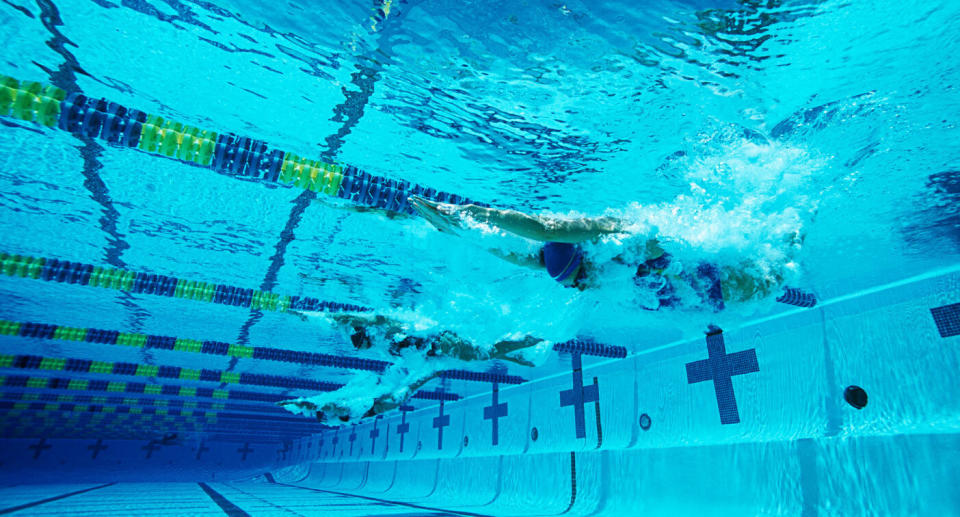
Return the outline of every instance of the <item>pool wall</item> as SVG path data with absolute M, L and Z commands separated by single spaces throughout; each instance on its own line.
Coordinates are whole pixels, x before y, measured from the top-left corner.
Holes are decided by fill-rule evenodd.
M 223 439 L 201 444 L 175 443 L 148 448 L 150 443 L 103 439 L 107 448 L 95 455 L 90 439 L 2 440 L 0 461 L 19 468 L 4 470 L 10 482 L 71 483 L 122 482 L 96 490 L 103 499 L 132 481 L 201 481 L 237 508 L 268 500 L 277 506 L 286 497 L 302 508 L 347 496 L 359 508 L 398 504 L 429 510 L 489 515 L 638 513 L 657 514 L 948 514 L 960 507 L 955 465 L 960 464 L 959 401 L 954 395 L 960 356 L 960 272 L 952 269 L 824 302 L 811 309 L 798 309 L 698 339 L 652 346 L 639 337 L 629 348 L 644 350 L 622 359 L 567 354 L 570 371 L 518 385 L 493 385 L 490 392 L 453 402 L 414 401 L 402 411 L 301 439 L 242 443 Z M 856 385 L 868 394 L 867 405 L 859 410 L 845 400 L 845 388 Z M 164 483 L 173 495 L 184 486 Z M 70 496 L 79 505 L 89 495 Z M 50 493 L 70 491 L 55 484 Z
M 672 343 L 615 360 L 582 357 L 582 369 L 444 405 L 349 427 L 312 438 L 312 449 L 320 452 L 303 479 L 283 479 L 288 484 L 441 508 L 491 514 L 629 512 L 721 514 L 948 514 L 960 507 L 955 465 L 960 464 L 959 401 L 954 395 L 960 355 L 960 274 L 953 270 L 825 302 L 812 309 L 795 310 L 699 340 Z M 868 405 L 858 410 L 844 399 L 846 387 L 859 386 L 868 394 Z M 582 399 L 583 427 L 576 424 Z M 713 349 L 713 364 L 706 363 L 708 347 Z

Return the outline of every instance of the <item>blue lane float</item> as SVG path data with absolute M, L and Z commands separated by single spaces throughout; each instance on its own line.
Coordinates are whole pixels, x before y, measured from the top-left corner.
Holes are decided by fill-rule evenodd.
M 552 349 L 558 352 L 613 358 L 625 358 L 627 355 L 627 348 L 620 346 L 602 344 L 588 339 L 574 339 L 564 342 L 555 344 Z
M 784 287 L 784 293 L 776 299 L 777 302 L 806 308 L 812 308 L 817 304 L 817 300 L 814 294 L 806 292 L 800 289 L 791 287 Z
M 55 127 L 73 134 L 102 140 L 109 143 L 167 157 L 213 170 L 222 174 L 271 183 L 285 183 L 349 200 L 357 204 L 413 215 L 414 210 L 407 202 L 408 196 L 417 195 L 440 202 L 489 206 L 456 194 L 443 192 L 406 181 L 375 176 L 352 166 L 326 163 L 303 158 L 269 146 L 266 142 L 238 135 L 205 130 L 120 105 L 102 98 L 96 99 L 75 91 L 69 93 L 52 86 L 0 76 L 0 114 L 50 127 Z
M 284 312 L 289 310 L 323 312 L 371 312 L 371 308 L 353 304 L 321 300 L 317 298 L 285 295 L 265 291 L 162 275 L 112 268 L 103 268 L 89 264 L 52 258 L 33 257 L 0 253 L 0 274 L 36 279 L 60 283 L 106 288 L 133 293 L 182 298 L 205 302 L 260 310 Z

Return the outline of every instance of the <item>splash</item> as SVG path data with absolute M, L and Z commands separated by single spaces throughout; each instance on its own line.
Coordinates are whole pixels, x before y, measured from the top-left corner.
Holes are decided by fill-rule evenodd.
M 807 226 L 817 210 L 817 176 L 827 167 L 827 160 L 793 144 L 771 141 L 756 133 L 726 125 L 709 134 L 699 135 L 688 151 L 656 172 L 675 185 L 671 199 L 651 204 L 632 203 L 594 215 L 620 219 L 625 231 L 582 244 L 591 268 L 586 281 L 591 287 L 583 292 L 559 286 L 540 271 L 508 265 L 495 270 L 505 272 L 500 278 L 486 279 L 476 273 L 477 249 L 496 249 L 501 253 L 535 256 L 542 244 L 510 235 L 491 225 L 465 219 L 463 236 L 474 246 L 451 243 L 450 269 L 468 281 L 455 283 L 433 304 L 428 300 L 419 310 L 475 339 L 485 340 L 517 330 L 556 342 L 580 335 L 595 335 L 606 327 L 643 326 L 677 327 L 687 333 L 700 332 L 710 323 L 717 323 L 772 308 L 780 284 L 802 285 L 802 244 Z M 771 288 L 745 301 L 730 303 L 719 314 L 704 307 L 701 294 L 692 289 L 678 289 L 683 302 L 678 307 L 658 309 L 657 296 L 633 282 L 638 265 L 664 251 L 672 257 L 667 274 L 678 275 L 695 270 L 701 264 L 712 264 L 724 275 L 738 275 Z M 578 219 L 588 215 L 577 212 L 541 214 L 562 219 Z M 488 277 L 492 266 L 484 266 Z
M 386 399 L 401 402 L 405 401 L 414 394 L 418 381 L 432 377 L 436 372 L 449 367 L 446 361 L 418 361 L 416 357 L 411 357 L 406 361 L 401 361 L 388 368 L 384 373 L 358 372 L 340 389 L 311 396 L 298 398 L 282 403 L 283 407 L 292 413 L 316 418 L 319 410 L 328 414 L 325 423 L 337 426 L 343 422 L 355 422 L 366 415 L 374 407 L 378 400 Z M 340 417 L 347 419 L 341 421 Z
M 420 349 L 413 346 L 391 350 L 391 345 L 411 335 L 422 337 L 430 343 L 441 341 L 443 330 L 432 320 L 418 316 L 417 312 L 398 310 L 386 315 L 384 322 L 364 324 L 365 336 L 371 340 L 372 346 L 369 352 L 392 363 L 383 373 L 356 372 L 344 386 L 334 391 L 284 401 L 279 404 L 292 413 L 316 418 L 319 411 L 325 413 L 324 423 L 337 426 L 343 422 L 354 422 L 358 419 L 392 409 L 403 403 L 417 391 L 423 383 L 434 378 L 440 371 L 468 367 L 474 362 L 452 355 L 428 355 L 431 347 Z M 513 351 L 508 355 L 520 358 L 530 366 L 541 365 L 549 355 L 552 344 L 541 340 L 537 345 Z M 339 324 L 336 318 L 351 317 L 345 313 L 338 313 L 335 317 L 319 312 L 302 313 L 307 320 L 320 325 L 337 327 L 349 342 L 353 324 Z M 494 345 L 473 344 L 480 360 L 493 354 Z M 513 333 L 502 337 L 507 340 L 523 341 L 526 336 L 521 333 Z M 358 314 L 360 323 L 369 314 Z

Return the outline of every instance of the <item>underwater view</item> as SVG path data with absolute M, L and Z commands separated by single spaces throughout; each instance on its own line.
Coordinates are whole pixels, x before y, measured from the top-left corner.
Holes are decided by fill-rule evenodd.
M 0 243 L 0 514 L 289 516 L 960 515 L 960 185 L 960 2 L 796 0 L 515 1 L 363 0 L 265 3 L 240 0 L 4 0 L 0 6 Z

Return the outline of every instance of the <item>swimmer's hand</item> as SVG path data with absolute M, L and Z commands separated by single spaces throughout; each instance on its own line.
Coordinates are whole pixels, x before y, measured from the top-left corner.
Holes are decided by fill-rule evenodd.
M 458 211 L 461 207 L 455 205 L 435 202 L 419 196 L 412 196 L 407 199 L 417 212 L 432 225 L 442 232 L 457 235 L 460 222 Z
M 290 405 L 302 409 L 310 411 L 315 411 L 318 409 L 316 405 L 308 401 L 297 399 L 292 399 L 276 402 L 276 405 L 284 408 L 290 410 L 286 406 Z
M 289 309 L 285 312 L 296 316 L 303 322 L 307 322 L 309 321 L 307 315 L 302 312 L 294 310 L 289 310 Z
M 472 204 L 460 205 L 438 203 L 413 195 L 409 200 L 412 206 L 428 221 L 442 231 L 456 234 L 458 230 L 464 228 L 461 224 L 464 218 L 528 239 L 544 242 L 579 243 L 596 239 L 607 234 L 624 232 L 624 223 L 618 219 L 610 217 L 584 218 L 570 219 L 550 216 L 532 215 L 514 210 L 494 208 Z

